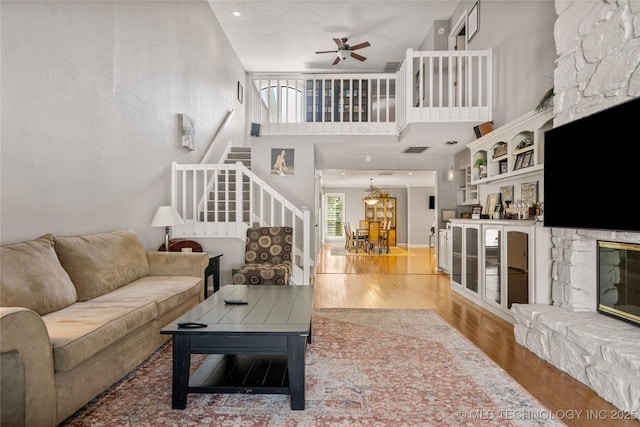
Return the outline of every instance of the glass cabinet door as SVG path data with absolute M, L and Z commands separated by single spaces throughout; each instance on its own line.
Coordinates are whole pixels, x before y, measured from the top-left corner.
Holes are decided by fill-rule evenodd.
M 462 283 L 462 267 L 463 251 L 462 226 L 457 226 L 453 225 L 452 228 L 452 245 L 451 278 L 452 282 L 454 282 L 459 285 L 463 284 Z
M 529 253 L 529 234 L 522 231 L 518 231 L 506 230 L 507 238 L 507 292 L 508 308 L 511 308 L 513 303 L 518 303 L 527 304 L 529 301 L 529 271 L 528 267 Z
M 465 280 L 464 284 L 466 289 L 474 293 L 478 293 L 479 289 L 479 257 L 478 259 L 479 251 L 479 229 L 475 227 L 465 227 L 465 255 L 466 261 Z
M 483 229 L 484 257 L 484 299 L 496 304 L 500 306 L 501 302 L 501 230 L 494 228 Z

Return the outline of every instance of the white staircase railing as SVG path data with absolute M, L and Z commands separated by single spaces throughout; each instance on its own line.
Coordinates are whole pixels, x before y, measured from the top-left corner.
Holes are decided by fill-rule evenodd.
M 172 166 L 172 203 L 186 224 L 174 227 L 172 236 L 186 238 L 216 238 L 220 237 L 246 239 L 246 229 L 255 226 L 289 226 L 293 227 L 294 251 L 294 264 L 291 281 L 296 284 L 310 284 L 311 262 L 311 231 L 310 210 L 299 210 L 283 196 L 253 173 L 240 162 L 233 164 L 178 164 L 174 162 Z

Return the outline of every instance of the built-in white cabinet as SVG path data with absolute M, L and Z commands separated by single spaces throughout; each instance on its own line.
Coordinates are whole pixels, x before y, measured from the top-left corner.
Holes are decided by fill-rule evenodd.
M 450 273 L 451 251 L 451 245 L 452 233 L 450 229 L 443 229 L 439 231 L 438 246 L 438 266 L 439 270 L 445 272 Z
M 479 299 L 481 295 L 480 264 L 480 252 L 481 248 L 480 235 L 480 223 L 472 223 L 456 222 L 452 221 L 451 227 L 452 233 L 452 252 L 451 271 L 450 275 L 452 288 L 464 294 L 470 298 Z
M 541 111 L 532 111 L 490 132 L 467 145 L 470 151 L 471 165 L 470 184 L 476 185 L 497 180 L 505 180 L 517 176 L 542 170 L 544 161 L 544 132 L 552 128 L 553 108 L 549 108 Z
M 550 247 L 550 232 L 538 222 L 527 220 L 464 220 L 454 219 L 452 223 L 453 236 L 452 245 L 453 249 L 452 260 L 451 288 L 506 320 L 514 322 L 509 308 L 515 303 L 550 304 L 551 300 L 549 251 Z

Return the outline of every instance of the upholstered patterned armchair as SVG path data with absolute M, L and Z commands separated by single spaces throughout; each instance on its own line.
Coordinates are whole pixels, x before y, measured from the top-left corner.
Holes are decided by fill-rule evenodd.
M 248 229 L 245 256 L 245 264 L 232 269 L 233 284 L 278 285 L 288 285 L 291 273 L 293 238 L 291 227 L 259 227 Z

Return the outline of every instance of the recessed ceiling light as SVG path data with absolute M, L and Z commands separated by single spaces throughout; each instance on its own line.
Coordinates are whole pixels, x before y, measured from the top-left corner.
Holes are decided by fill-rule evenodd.
M 241 15 L 241 13 L 240 12 L 236 10 L 237 11 L 233 11 L 232 14 L 232 15 L 237 17 Z
M 413 175 L 413 172 L 408 172 L 408 175 Z

